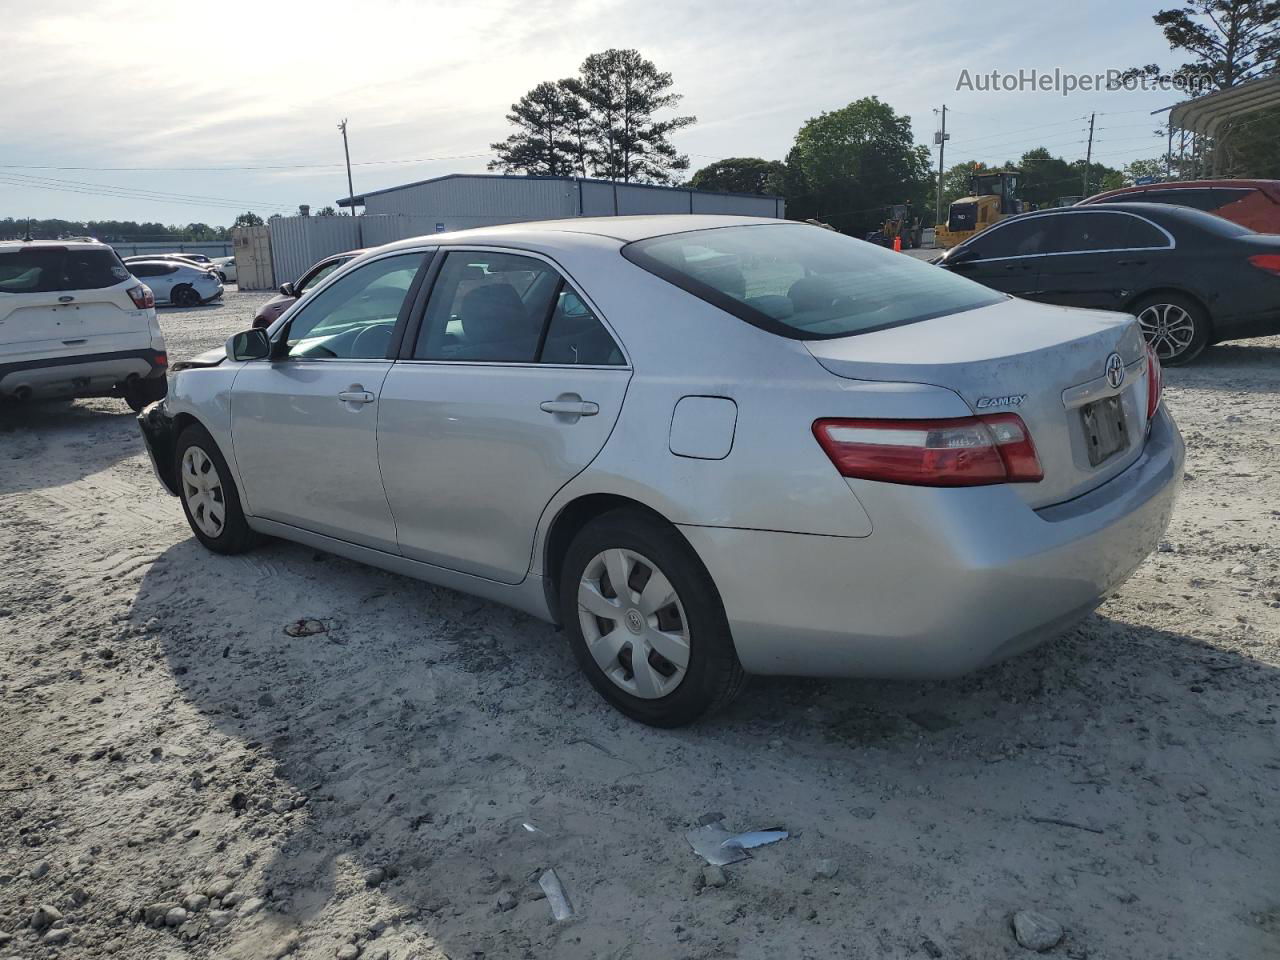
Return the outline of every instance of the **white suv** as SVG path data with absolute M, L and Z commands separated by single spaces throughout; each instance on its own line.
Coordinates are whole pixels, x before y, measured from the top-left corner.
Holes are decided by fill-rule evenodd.
M 135 411 L 165 396 L 168 358 L 150 289 L 133 277 L 110 247 L 93 240 L 67 241 L 0 241 L 0 398 L 27 398 L 122 396 Z

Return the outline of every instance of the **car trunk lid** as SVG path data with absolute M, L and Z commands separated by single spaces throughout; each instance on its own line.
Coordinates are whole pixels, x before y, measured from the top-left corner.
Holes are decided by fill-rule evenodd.
M 1119 314 L 1063 308 L 1012 299 L 1001 303 L 902 326 L 837 339 L 805 341 L 816 360 L 833 374 L 855 380 L 923 383 L 948 388 L 960 396 L 976 414 L 1015 412 L 1024 420 L 1034 442 L 1045 474 L 1041 482 L 1012 485 L 1030 506 L 1039 507 L 1059 503 L 1084 494 L 1124 470 L 1140 455 L 1147 421 L 1146 350 L 1134 318 Z M 1118 386 L 1108 379 L 1108 359 L 1118 353 L 1124 374 Z

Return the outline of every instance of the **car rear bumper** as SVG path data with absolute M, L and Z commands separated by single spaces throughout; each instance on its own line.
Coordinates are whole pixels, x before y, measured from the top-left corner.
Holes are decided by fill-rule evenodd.
M 51 397 L 77 397 L 109 395 L 131 378 L 163 377 L 166 372 L 167 356 L 159 350 L 143 349 L 48 357 L 0 364 L 0 396 L 16 396 L 36 399 Z
M 1124 472 L 1077 500 L 1036 511 L 1026 506 L 1007 486 L 941 489 L 875 484 L 875 492 L 856 488 L 876 527 L 870 537 L 856 539 L 694 526 L 680 528 L 706 564 L 720 592 L 741 661 L 749 673 L 918 678 L 954 676 L 1016 654 L 1069 629 L 1123 582 L 1156 546 L 1168 524 L 1183 472 L 1184 446 L 1173 420 L 1161 409 L 1139 459 Z

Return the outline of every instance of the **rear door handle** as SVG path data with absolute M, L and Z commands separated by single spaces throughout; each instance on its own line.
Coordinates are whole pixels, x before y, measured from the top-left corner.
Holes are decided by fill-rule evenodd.
M 572 417 L 581 417 L 594 416 L 599 413 L 599 404 L 590 401 L 563 399 L 558 399 L 553 401 L 543 401 L 540 405 L 540 409 L 546 413 L 564 415 Z
M 338 399 L 347 403 L 364 404 L 374 402 L 375 398 L 374 394 L 368 391 L 356 388 L 352 388 L 338 393 Z
M 1143 260 L 1121 260 L 1116 262 L 1118 266 L 1141 266 L 1146 265 L 1147 261 Z

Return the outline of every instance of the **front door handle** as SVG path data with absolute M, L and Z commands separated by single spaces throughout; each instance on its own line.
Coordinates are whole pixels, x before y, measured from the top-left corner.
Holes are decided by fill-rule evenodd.
M 1144 266 L 1148 262 L 1145 260 L 1138 260 L 1123 260 L 1117 261 L 1117 266 Z
M 362 404 L 372 403 L 376 399 L 373 393 L 363 389 L 358 385 L 353 385 L 352 387 L 337 394 L 338 399 L 347 403 Z

